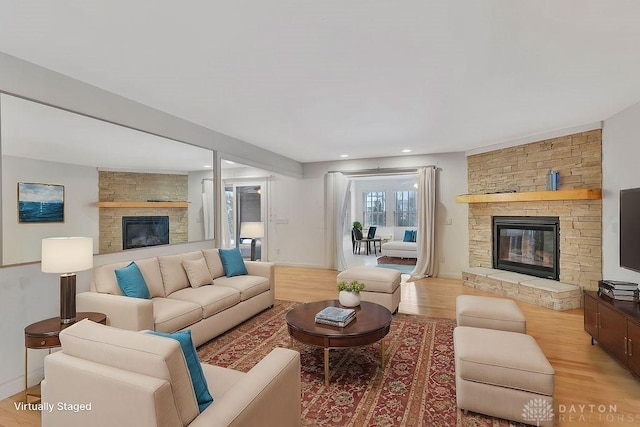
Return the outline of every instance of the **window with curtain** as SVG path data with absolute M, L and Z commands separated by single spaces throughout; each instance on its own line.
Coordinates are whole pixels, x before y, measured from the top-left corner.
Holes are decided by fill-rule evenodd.
M 381 191 L 375 191 L 373 192 L 367 192 L 363 194 L 364 199 L 363 203 L 364 223 L 364 227 L 373 226 L 386 226 L 386 212 L 385 193 Z
M 415 227 L 417 224 L 417 214 L 416 195 L 416 191 L 411 190 L 409 191 L 397 191 L 394 193 L 395 197 L 394 226 L 403 227 Z

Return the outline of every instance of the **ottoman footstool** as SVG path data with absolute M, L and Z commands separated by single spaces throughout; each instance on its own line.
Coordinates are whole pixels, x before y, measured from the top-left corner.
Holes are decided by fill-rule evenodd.
M 456 317 L 458 326 L 466 326 L 499 330 L 523 333 L 526 333 L 526 319 L 515 301 L 509 299 L 479 296 L 465 295 L 459 295 L 456 299 Z
M 365 284 L 365 290 L 360 292 L 361 300 L 376 303 L 385 307 L 392 313 L 397 312 L 401 297 L 401 274 L 398 270 L 367 266 L 349 268 L 337 275 L 337 282 L 348 282 L 356 280 Z
M 553 426 L 554 370 L 533 338 L 526 334 L 478 328 L 459 326 L 454 331 L 455 372 L 456 380 L 456 398 L 458 408 L 510 420 L 543 426 Z

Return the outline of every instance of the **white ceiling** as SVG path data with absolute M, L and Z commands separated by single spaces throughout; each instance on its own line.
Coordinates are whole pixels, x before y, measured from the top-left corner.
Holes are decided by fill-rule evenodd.
M 405 147 L 415 154 L 462 151 L 558 129 L 568 128 L 605 119 L 640 100 L 640 2 L 633 0 L 440 0 L 318 0 L 193 0 L 188 2 L 135 0 L 33 2 L 0 0 L 0 51 L 37 64 L 302 162 L 334 160 L 344 153 L 353 158 L 400 155 Z

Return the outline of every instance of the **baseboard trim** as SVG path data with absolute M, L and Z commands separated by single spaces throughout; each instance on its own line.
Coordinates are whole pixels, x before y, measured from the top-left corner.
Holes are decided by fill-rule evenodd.
M 0 384 L 0 400 L 6 399 L 20 392 L 24 391 L 24 376 L 22 375 L 17 378 L 13 379 L 2 384 Z M 40 383 L 44 377 L 44 368 L 42 367 L 28 373 L 29 382 L 29 387 L 32 387 Z
M 440 273 L 436 276 L 438 277 L 452 279 L 462 279 L 462 272 L 457 272 L 455 273 Z
M 293 267 L 307 268 L 328 269 L 332 269 L 331 267 L 324 265 L 320 265 L 301 263 L 278 262 L 277 262 L 274 263 L 278 266 Z

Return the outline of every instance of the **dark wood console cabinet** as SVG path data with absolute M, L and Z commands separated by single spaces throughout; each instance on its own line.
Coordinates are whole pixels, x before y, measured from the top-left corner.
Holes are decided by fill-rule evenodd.
M 635 302 L 614 300 L 605 296 L 599 296 L 596 291 L 584 291 L 584 330 L 591 335 L 593 345 L 595 340 L 606 351 L 634 374 L 640 377 L 640 304 Z

